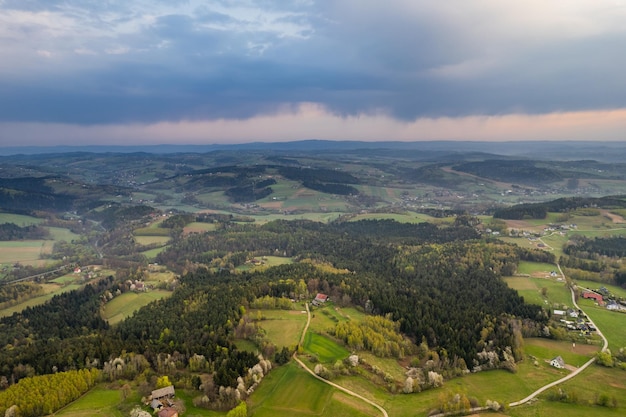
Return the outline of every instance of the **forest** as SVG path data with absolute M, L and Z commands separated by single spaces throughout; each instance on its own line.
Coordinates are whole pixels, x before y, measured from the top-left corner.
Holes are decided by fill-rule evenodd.
M 178 237 L 170 247 L 159 255 L 158 261 L 183 274 L 171 298 L 151 303 L 117 326 L 111 328 L 98 316 L 101 306 L 126 287 L 112 277 L 103 279 L 82 289 L 56 296 L 47 304 L 30 308 L 0 320 L 0 343 L 12 349 L 0 351 L 0 374 L 12 384 L 26 377 L 102 365 L 124 352 L 142 355 L 152 369 L 186 368 L 202 359 L 202 369 L 213 374 L 214 390 L 211 395 L 217 398 L 219 387 L 236 387 L 238 378 L 259 361 L 257 357 L 237 349 L 233 343 L 235 329 L 248 308 L 263 297 L 309 297 L 322 291 L 334 299 L 353 304 L 372 314 L 390 317 L 411 340 L 424 343 L 441 358 L 441 369 L 453 372 L 452 368 L 482 369 L 486 352 L 492 352 L 504 365 L 509 351 L 518 356 L 522 335 L 537 335 L 548 317 L 540 307 L 527 304 L 500 279 L 501 274 L 513 274 L 520 259 L 544 259 L 549 255 L 503 243 L 480 241 L 474 229 L 459 222 L 444 227 L 430 224 L 402 225 L 389 220 L 326 224 L 304 221 L 274 221 L 262 226 L 227 224 L 215 231 Z M 232 269 L 253 256 L 277 254 L 310 261 L 246 272 L 237 272 Z M 371 341 L 364 344 L 382 352 L 399 352 L 404 342 L 398 340 L 384 348 Z M 285 347 L 265 345 L 264 356 L 272 358 Z M 338 337 L 357 344 L 349 329 L 337 329 Z M 334 265 L 341 273 L 318 268 L 316 263 Z M 231 263 L 219 268 L 219 257 Z
M 585 209 L 590 207 L 611 209 L 626 207 L 626 198 L 618 196 L 609 196 L 600 198 L 582 197 L 571 197 L 561 198 L 548 202 L 528 204 L 520 204 L 509 207 L 496 209 L 493 215 L 496 218 L 518 220 L 527 218 L 532 219 L 545 219 L 548 212 L 558 212 L 563 213 L 579 209 Z

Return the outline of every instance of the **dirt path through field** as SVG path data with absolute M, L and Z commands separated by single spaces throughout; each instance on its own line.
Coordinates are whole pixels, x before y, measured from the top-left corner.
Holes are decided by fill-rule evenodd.
M 540 388 L 522 400 L 510 403 L 508 407 L 514 407 L 525 403 L 536 397 L 538 395 L 547 390 L 568 380 L 573 378 L 593 363 L 597 359 L 594 357 L 579 368 L 578 368 L 563 378 L 548 384 Z M 603 347 L 600 351 L 604 352 L 608 347 L 608 341 L 600 330 L 587 314 L 588 321 L 596 328 L 597 333 L 604 341 Z M 575 295 L 574 290 L 570 288 L 572 298 L 572 302 L 575 308 L 582 311 L 575 301 Z M 564 275 L 559 264 L 557 262 L 557 266 L 562 277 L 565 279 Z
M 382 413 L 384 417 L 388 417 L 388 414 L 385 409 L 381 406 L 370 400 L 350 390 L 332 382 L 320 377 L 313 371 L 306 366 L 297 356 L 297 350 L 293 355 L 293 359 L 305 370 L 317 379 L 327 384 L 371 405 L 376 408 Z M 311 320 L 311 316 L 309 308 L 308 303 L 306 303 L 307 318 L 307 322 L 304 328 L 301 336 L 299 345 L 302 345 Z

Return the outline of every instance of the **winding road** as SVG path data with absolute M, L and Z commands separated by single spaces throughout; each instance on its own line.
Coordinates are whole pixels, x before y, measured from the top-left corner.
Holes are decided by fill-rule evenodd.
M 594 362 L 597 359 L 594 357 L 573 372 L 562 378 L 540 388 L 522 400 L 510 403 L 508 407 L 514 407 L 525 403 L 531 400 L 541 393 L 574 377 L 584 370 Z M 608 347 L 608 341 L 600 330 L 591 319 L 588 315 L 584 314 L 587 316 L 588 320 L 596 329 L 597 334 L 600 335 L 604 343 L 601 351 L 604 352 Z M 576 302 L 574 290 L 570 287 L 573 305 L 578 309 L 582 311 Z M 562 277 L 566 279 L 559 264 L 557 262 L 557 266 Z
M 548 384 L 538 389 L 526 397 L 518 401 L 513 402 L 508 405 L 510 407 L 518 406 L 526 403 L 533 399 L 545 391 L 566 381 L 575 377 L 593 363 L 597 359 L 594 357 L 577 369 L 564 377 L 558 380 Z M 368 399 L 346 388 L 318 376 L 301 361 L 297 356 L 297 351 L 293 353 L 293 358 L 300 366 L 314 377 L 329 385 L 365 402 L 378 409 L 384 417 L 388 417 L 388 413 L 383 407 Z M 308 304 L 306 302 L 307 321 L 300 338 L 299 346 L 303 345 L 304 339 L 311 320 L 311 315 Z M 597 333 L 603 340 L 603 346 L 601 350 L 603 353 L 608 347 L 608 341 L 604 335 L 587 314 L 588 321 L 596 328 Z M 575 301 L 575 291 L 570 287 L 572 302 L 576 309 L 582 310 Z M 478 407 L 470 411 L 478 412 L 486 410 L 486 407 Z M 557 266 L 562 277 L 566 279 L 558 262 Z M 436 416 L 443 416 L 448 415 L 448 413 L 443 413 Z
M 332 382 L 320 377 L 316 374 L 301 361 L 297 356 L 297 351 L 293 353 L 293 358 L 300 366 L 314 377 L 331 386 L 342 391 L 371 405 L 376 408 L 381 412 L 384 417 L 388 417 L 388 413 L 383 407 L 368 399 L 350 390 Z M 302 333 L 300 340 L 299 346 L 302 346 L 307 331 L 311 320 L 311 316 L 309 308 L 308 303 L 306 303 L 307 318 L 307 322 Z

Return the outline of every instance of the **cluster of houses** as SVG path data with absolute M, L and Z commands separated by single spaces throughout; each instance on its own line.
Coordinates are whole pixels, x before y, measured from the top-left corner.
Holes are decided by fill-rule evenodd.
M 591 299 L 595 301 L 599 306 L 605 306 L 609 310 L 626 312 L 626 306 L 624 301 L 618 301 L 613 298 L 610 293 L 606 287 L 601 287 L 595 291 L 587 290 L 583 290 L 581 296 L 585 299 Z
M 582 315 L 582 312 L 572 309 L 566 310 L 553 310 L 553 315 L 557 318 L 561 317 L 559 321 L 569 330 L 574 331 L 579 331 L 587 335 L 596 330 L 596 329 L 591 323 L 586 321 L 584 315 Z

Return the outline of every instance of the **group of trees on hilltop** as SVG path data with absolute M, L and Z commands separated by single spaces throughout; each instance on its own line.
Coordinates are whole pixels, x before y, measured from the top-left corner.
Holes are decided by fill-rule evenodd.
M 0 241 L 20 240 L 31 239 L 45 239 L 50 236 L 49 231 L 46 229 L 36 225 L 25 226 L 21 227 L 13 223 L 4 223 L 0 225 Z
M 496 218 L 516 220 L 527 219 L 545 219 L 548 212 L 555 212 L 564 213 L 578 209 L 595 207 L 614 208 L 622 208 L 626 207 L 626 199 L 618 197 L 602 197 L 598 198 L 586 197 L 566 197 L 547 202 L 528 204 L 521 204 L 495 210 L 493 217 Z
M 485 160 L 487 161 L 467 162 L 453 166 L 453 168 L 458 171 L 470 173 L 477 176 L 504 182 L 513 182 L 525 184 L 533 184 L 559 181 L 564 179 L 559 171 L 549 168 L 539 166 L 536 162 L 524 160 Z
M 626 257 L 626 238 L 621 236 L 614 237 L 607 237 L 579 240 L 578 242 L 567 245 L 564 248 L 564 253 L 569 255 L 587 259 L 596 259 L 600 257 L 617 258 L 622 258 Z

